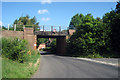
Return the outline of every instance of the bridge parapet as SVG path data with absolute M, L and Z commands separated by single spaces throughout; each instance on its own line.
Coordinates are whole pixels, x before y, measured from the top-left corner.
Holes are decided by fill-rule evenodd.
M 65 32 L 58 32 L 54 33 L 50 31 L 34 31 L 36 32 L 33 34 L 38 35 L 48 36 L 46 35 L 51 36 L 53 35 L 54 36 L 66 36 L 68 34 Z
M 34 34 L 36 35 L 40 35 L 47 36 L 47 35 L 50 36 L 54 35 L 52 36 L 64 36 L 68 35 L 67 30 L 68 29 L 65 29 L 66 28 L 68 27 L 64 27 L 64 29 L 62 27 L 60 26 L 48 26 L 42 25 L 38 27 L 34 30 Z

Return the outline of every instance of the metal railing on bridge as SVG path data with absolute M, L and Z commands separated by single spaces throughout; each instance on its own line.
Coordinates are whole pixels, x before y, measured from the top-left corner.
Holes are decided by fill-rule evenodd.
M 60 26 L 55 26 L 45 25 L 41 25 L 37 27 L 34 27 L 35 31 L 34 29 L 36 35 L 67 35 L 68 34 L 67 31 L 67 27 L 63 26 L 62 27 Z

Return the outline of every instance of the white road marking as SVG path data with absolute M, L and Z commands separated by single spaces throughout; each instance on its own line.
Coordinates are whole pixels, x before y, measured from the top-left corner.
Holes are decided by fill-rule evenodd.
M 119 67 L 118 66 L 120 67 L 120 64 L 119 66 L 117 62 L 116 64 L 114 63 L 113 63 L 102 61 L 95 60 L 87 58 L 82 58 L 70 57 L 71 58 L 83 60 L 89 61 L 93 62 L 100 63 L 113 66 Z M 60 58 L 64 58 L 66 57 L 56 56 Z M 101 59 L 102 59 L 102 58 L 101 57 Z
M 107 65 L 118 66 L 116 67 L 120 66 L 120 65 L 108 62 L 95 60 L 86 58 L 75 58 L 78 59 L 89 61 L 98 63 L 107 64 Z

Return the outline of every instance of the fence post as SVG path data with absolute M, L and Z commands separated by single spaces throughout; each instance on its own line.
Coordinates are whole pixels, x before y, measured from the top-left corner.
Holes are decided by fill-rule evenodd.
M 43 27 L 43 34 L 45 34 L 44 31 L 44 24 Z
M 69 27 L 67 27 L 67 34 L 69 34 Z
M 43 27 L 43 33 L 44 31 L 44 25 Z
M 14 31 L 16 31 L 16 24 L 14 24 Z
M 9 23 L 8 25 L 8 31 L 9 29 Z
M 40 27 L 39 25 L 39 29 L 40 31 Z
M 61 26 L 59 26 L 59 35 L 61 31 Z
M 53 31 L 53 26 L 51 26 L 51 36 Z

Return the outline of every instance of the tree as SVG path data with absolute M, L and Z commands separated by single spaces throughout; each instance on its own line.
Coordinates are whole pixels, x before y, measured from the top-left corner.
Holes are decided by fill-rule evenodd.
M 6 30 L 8 29 L 4 26 L 2 26 L 3 31 L 4 30 Z
M 78 22 L 79 24 L 76 29 L 76 32 L 72 35 L 70 39 L 69 46 L 68 46 L 70 50 L 69 51 L 71 52 L 68 52 L 74 55 L 79 55 L 86 56 L 90 54 L 91 55 L 98 54 L 103 55 L 103 51 L 107 51 L 108 49 L 108 45 L 105 43 L 108 43 L 106 39 L 109 37 L 107 35 L 109 34 L 105 31 L 108 29 L 106 25 L 105 27 L 101 19 L 99 18 L 100 19 L 96 18 L 98 19 L 92 18 L 94 17 L 90 14 L 88 14 L 85 16 L 78 19 L 80 19 L 79 21 L 81 22 Z
M 102 22 L 103 20 L 99 17 L 97 17 L 96 20 Z
M 14 24 L 17 24 L 17 27 L 22 27 L 19 25 L 39 25 L 39 21 L 38 23 L 37 20 L 35 16 L 34 17 L 30 19 L 29 15 L 24 16 L 26 17 L 21 16 L 17 21 L 17 18 L 14 22 Z
M 120 0 L 118 3 L 117 1 L 116 9 L 116 13 L 120 13 Z
M 113 50 L 118 51 L 119 53 L 120 49 L 120 44 L 119 46 L 120 42 L 120 12 L 118 15 L 117 12 L 115 16 L 112 20 L 111 27 L 112 28 L 111 33 L 112 31 L 111 38 L 112 46 Z
M 119 52 L 120 50 L 120 44 L 119 46 L 120 42 L 120 35 L 119 37 L 120 31 L 119 32 L 120 28 L 120 0 L 118 3 L 117 1 L 116 9 L 111 11 L 110 12 L 105 14 L 105 16 L 103 16 L 103 21 L 108 28 L 109 26 L 109 28 L 111 31 L 109 35 L 110 37 L 111 42 L 110 40 L 111 44 L 111 47 L 113 51 Z
M 33 24 L 36 24 L 36 20 L 37 22 L 35 15 L 31 20 L 32 25 Z
M 14 22 L 14 24 L 17 24 L 18 20 L 16 19 Z
M 82 14 L 79 15 L 78 12 L 76 15 L 72 17 L 71 22 L 70 20 L 69 28 L 73 29 L 80 25 L 82 22 L 83 17 L 84 19 L 84 15 Z

